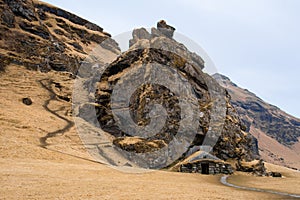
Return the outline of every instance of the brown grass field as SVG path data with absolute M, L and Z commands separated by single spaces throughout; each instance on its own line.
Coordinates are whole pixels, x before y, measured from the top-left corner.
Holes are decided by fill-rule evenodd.
M 47 107 L 58 115 L 55 115 L 45 109 L 45 103 L 51 98 L 51 93 L 43 87 L 41 83 L 52 89 L 51 80 L 69 87 L 73 84 L 67 74 L 52 72 L 46 74 L 34 71 L 29 71 L 19 66 L 9 66 L 5 73 L 1 74 L 0 89 L 0 183 L 0 199 L 282 199 L 282 196 L 265 193 L 241 190 L 224 186 L 219 182 L 220 176 L 215 176 L 196 174 L 187 174 L 163 171 L 156 171 L 144 173 L 126 173 L 93 161 L 91 157 L 85 150 L 78 136 L 74 126 L 62 133 L 58 134 L 54 137 L 47 140 L 50 145 L 46 149 L 41 147 L 39 139 L 50 133 L 68 126 L 66 121 L 56 116 L 61 116 L 72 122 L 71 111 L 71 104 L 65 101 L 54 99 L 48 102 Z M 299 193 L 299 173 L 280 167 L 268 165 L 270 169 L 276 169 L 284 174 L 284 178 L 255 177 L 239 173 L 229 178 L 229 182 L 254 187 L 264 188 L 287 192 Z M 30 97 L 34 101 L 31 106 L 24 105 L 20 99 Z M 138 170 L 132 169 L 133 172 Z

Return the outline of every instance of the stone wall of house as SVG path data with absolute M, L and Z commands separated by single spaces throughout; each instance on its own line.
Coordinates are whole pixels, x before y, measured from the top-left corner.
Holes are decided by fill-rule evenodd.
M 220 162 L 214 161 L 200 160 L 202 161 L 199 161 L 191 163 L 182 164 L 179 169 L 180 172 L 191 173 L 212 174 L 231 174 L 233 173 L 233 169 L 231 165 L 227 163 Z M 204 169 L 204 168 L 208 168 L 209 169 Z

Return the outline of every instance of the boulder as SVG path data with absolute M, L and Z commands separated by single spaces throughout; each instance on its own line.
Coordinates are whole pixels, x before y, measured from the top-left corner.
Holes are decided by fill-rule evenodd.
M 22 99 L 23 104 L 28 105 L 26 106 L 32 105 L 33 102 L 32 102 L 31 98 L 27 97 Z
M 254 160 L 250 162 L 247 162 L 238 160 L 238 162 L 236 164 L 236 170 L 239 171 L 252 173 L 259 176 L 263 176 L 267 175 L 266 168 L 265 168 L 263 160 Z
M 278 172 L 270 172 L 266 175 L 273 177 L 282 177 L 282 174 Z

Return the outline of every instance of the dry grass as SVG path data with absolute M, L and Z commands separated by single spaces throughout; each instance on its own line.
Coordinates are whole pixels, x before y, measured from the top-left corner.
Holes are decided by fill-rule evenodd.
M 251 126 L 250 133 L 258 139 L 259 143 L 259 148 L 261 149 L 260 154 L 265 161 L 276 164 L 281 165 L 283 164 L 281 160 L 278 158 L 284 158 L 284 163 L 290 166 L 296 167 L 300 169 L 300 148 L 297 148 L 297 146 L 300 146 L 300 142 L 296 143 L 293 148 L 289 148 L 283 145 L 260 130 L 255 128 L 256 127 Z M 270 155 L 271 151 L 274 155 L 272 158 Z
M 245 173 L 237 173 L 234 175 L 228 178 L 228 182 L 234 184 L 242 186 L 258 188 L 263 189 L 271 190 L 296 194 L 300 194 L 300 172 L 295 170 L 293 170 L 283 167 L 267 163 L 266 164 L 267 170 L 269 171 L 273 171 L 282 173 L 283 177 L 282 178 L 268 177 L 257 177 L 250 175 L 245 175 Z
M 43 106 L 51 94 L 38 82 L 42 80 L 46 81 L 52 79 L 64 85 L 72 85 L 72 80 L 67 78 L 67 74 L 51 72 L 46 74 L 27 70 L 19 66 L 8 66 L 4 74 L 1 74 L 0 91 L 0 180 L 0 189 L 1 199 L 269 199 L 274 199 L 278 196 L 267 194 L 240 190 L 224 186 L 219 183 L 220 176 L 206 176 L 199 174 L 187 174 L 171 172 L 158 171 L 146 173 L 125 173 L 111 168 L 105 165 L 93 162 L 91 157 L 84 149 L 74 127 L 64 133 L 48 140 L 50 150 L 39 147 L 39 138 L 44 136 L 48 133 L 66 127 L 66 122 L 46 110 Z M 66 114 L 72 104 L 59 100 L 50 101 L 49 108 L 68 119 L 72 121 L 72 117 Z M 22 97 L 31 97 L 34 103 L 30 106 L 24 105 L 21 101 Z M 292 179 L 285 179 L 290 180 L 294 183 Z M 132 171 L 136 171 L 133 167 Z

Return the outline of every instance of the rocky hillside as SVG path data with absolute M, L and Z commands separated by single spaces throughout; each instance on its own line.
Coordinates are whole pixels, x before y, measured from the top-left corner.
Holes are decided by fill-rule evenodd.
M 230 101 L 230 97 L 219 85 L 215 80 L 200 70 L 205 67 L 204 61 L 197 55 L 189 51 L 184 45 L 179 43 L 172 38 L 174 28 L 160 29 L 160 21 L 157 28 L 152 28 L 150 33 L 144 28 L 133 30 L 133 37 L 130 41 L 130 48 L 109 65 L 103 73 L 99 82 L 96 94 L 96 98 L 98 118 L 102 129 L 110 133 L 113 137 L 113 143 L 124 150 L 139 153 L 152 152 L 169 145 L 179 131 L 181 124 L 188 130 L 192 130 L 193 123 L 184 123 L 180 124 L 180 120 L 186 120 L 180 116 L 181 111 L 189 108 L 179 106 L 180 95 L 191 98 L 188 94 L 182 93 L 175 95 L 168 87 L 168 81 L 165 85 L 161 84 L 143 84 L 139 86 L 129 99 L 129 108 L 120 102 L 115 105 L 111 104 L 113 92 L 113 88 L 117 88 L 120 81 L 124 85 L 134 85 L 131 80 L 121 79 L 125 76 L 133 76 L 136 81 L 139 79 L 145 80 L 150 76 L 146 69 L 152 69 L 156 75 L 152 79 L 159 82 L 158 78 L 161 74 L 166 73 L 162 79 L 171 78 L 166 71 L 160 71 L 164 67 L 168 68 L 181 75 L 191 85 L 196 96 L 196 107 L 193 109 L 201 116 L 196 123 L 199 124 L 193 140 L 192 139 L 189 148 L 182 156 L 184 157 L 195 151 L 199 150 L 206 140 L 212 139 L 209 135 L 212 129 L 216 129 L 220 124 L 211 124 L 217 117 L 222 116 L 222 108 L 216 108 L 220 110 L 215 111 L 213 107 L 218 100 L 216 96 L 213 96 L 213 91 L 218 91 L 219 98 L 224 100 L 224 107 L 225 111 L 224 116 L 224 124 L 221 124 L 221 134 L 219 139 L 213 149 L 213 154 L 224 160 L 251 160 L 258 157 L 257 145 L 255 140 L 251 135 L 247 133 Z M 128 111 L 134 122 L 140 126 L 151 126 L 150 113 L 153 104 L 162 104 L 166 112 L 167 118 L 166 122 L 162 127 L 159 132 L 146 139 L 142 136 L 138 137 L 132 137 L 130 133 L 123 131 L 117 123 L 112 111 L 112 106 L 121 110 L 120 114 Z M 126 87 L 124 87 L 121 99 L 126 98 Z M 151 65 L 155 63 L 162 67 L 155 68 Z M 189 89 L 184 87 L 182 91 L 186 91 Z M 158 113 L 152 113 L 155 117 Z
M 184 139 L 190 141 L 187 152 L 183 152 L 181 159 L 200 149 L 201 144 L 211 144 L 213 148 L 213 154 L 224 160 L 251 160 L 258 157 L 256 142 L 254 138 L 246 132 L 246 127 L 242 125 L 238 115 L 230 102 L 230 97 L 222 87 L 208 75 L 202 72 L 205 64 L 201 57 L 190 51 L 182 44 L 175 41 L 172 37 L 175 29 L 162 21 L 149 33 L 144 29 L 138 29 L 133 32 L 133 38 L 129 42 L 131 47 L 128 51 L 121 54 L 117 44 L 101 27 L 66 11 L 39 1 L 23 0 L 0 0 L 1 13 L 0 34 L 0 68 L 3 74 L 8 65 L 23 66 L 30 70 L 37 70 L 42 72 L 57 71 L 67 71 L 76 74 L 80 66 L 85 66 L 82 71 L 90 72 L 89 64 L 102 64 L 101 60 L 93 60 L 93 63 L 89 63 L 85 60 L 93 49 L 98 45 L 115 55 L 119 55 L 108 67 L 98 82 L 98 89 L 94 95 L 98 120 L 102 129 L 111 135 L 113 145 L 129 152 L 142 153 L 155 151 L 168 145 L 176 135 L 182 125 L 187 131 L 196 124 L 197 131 L 192 132 L 193 137 Z M 199 118 L 195 124 L 189 123 L 179 123 L 186 117 L 179 114 L 182 110 L 188 113 L 185 107 L 181 107 L 180 95 L 189 98 L 185 93 L 179 94 L 172 93 L 170 89 L 164 85 L 158 84 L 144 84 L 135 91 L 130 101 L 130 113 L 135 123 L 142 127 L 151 124 L 150 115 L 150 107 L 160 103 L 164 108 L 167 119 L 160 132 L 146 139 L 140 138 L 131 138 L 129 133 L 124 132 L 118 127 L 112 115 L 110 102 L 113 88 L 121 77 L 129 70 L 136 68 L 136 64 L 147 65 L 154 62 L 166 66 L 171 70 L 178 72 L 182 78 L 189 83 L 196 98 L 196 102 L 192 110 Z M 70 88 L 62 88 L 63 83 L 57 83 L 49 79 L 42 83 L 46 90 L 53 87 L 60 92 L 52 94 L 51 98 L 71 102 Z M 47 139 L 56 136 L 57 132 L 53 131 L 41 138 L 41 146 L 46 147 L 48 143 Z M 224 113 L 224 123 L 217 123 L 219 117 L 218 112 Z M 221 136 L 214 138 L 214 133 L 216 128 L 221 129 Z M 215 106 L 217 96 L 223 103 L 221 108 Z M 216 146 L 211 141 L 218 139 Z M 210 90 L 217 91 L 213 96 Z M 70 126 L 75 124 L 68 121 Z M 86 83 L 91 80 L 87 79 Z
M 0 70 L 4 69 L 7 64 L 12 63 L 25 66 L 30 69 L 38 69 L 41 71 L 48 71 L 52 69 L 58 71 L 69 71 L 75 73 L 80 65 L 80 63 L 95 46 L 111 36 L 107 33 L 105 33 L 101 27 L 77 16 L 73 14 L 40 1 L 22 0 L 0 0 L 0 45 L 1 49 L 0 54 Z M 106 44 L 106 48 L 110 48 L 119 51 L 117 46 L 112 40 L 112 44 Z
M 227 77 L 216 73 L 213 77 L 224 87 L 225 87 L 231 96 L 231 101 L 239 114 L 243 123 L 248 131 L 258 139 L 258 144 L 260 148 L 260 152 L 264 159 L 274 163 L 299 168 L 300 164 L 299 162 L 300 158 L 298 155 L 300 152 L 299 144 L 300 130 L 300 119 L 294 117 L 288 114 L 276 107 L 265 102 L 254 94 L 247 90 L 239 87 L 235 84 Z

